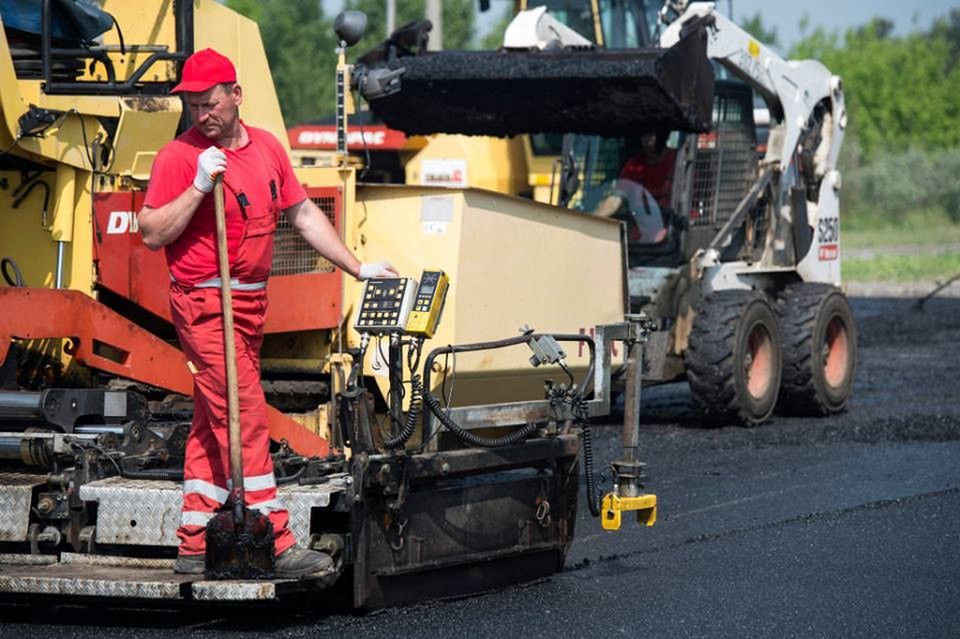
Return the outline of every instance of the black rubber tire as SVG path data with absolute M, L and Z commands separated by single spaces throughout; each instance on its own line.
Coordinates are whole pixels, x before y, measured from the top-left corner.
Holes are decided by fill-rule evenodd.
M 758 425 L 769 417 L 775 407 L 780 385 L 782 360 L 777 317 L 765 294 L 752 291 L 720 291 L 708 295 L 698 304 L 685 357 L 688 382 L 696 404 L 710 421 L 732 420 L 748 426 Z
M 843 410 L 852 391 L 857 361 L 857 333 L 852 311 L 844 294 L 837 287 L 820 283 L 801 283 L 788 286 L 778 297 L 777 305 L 780 321 L 784 366 L 780 398 L 780 411 L 787 415 L 824 416 L 837 413 Z

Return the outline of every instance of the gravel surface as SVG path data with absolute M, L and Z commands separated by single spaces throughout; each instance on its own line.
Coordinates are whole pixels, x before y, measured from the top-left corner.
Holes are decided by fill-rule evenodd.
M 701 428 L 683 383 L 644 389 L 643 457 L 648 463 L 649 489 L 659 495 L 661 519 L 651 530 L 628 524 L 618 533 L 604 533 L 582 507 L 576 540 L 563 572 L 544 580 L 477 596 L 358 614 L 329 611 L 166 610 L 0 607 L 0 637 L 164 637 L 318 637 L 350 635 L 369 637 L 647 636 L 686 637 L 946 637 L 960 633 L 960 388 L 960 298 L 930 299 L 923 312 L 914 311 L 910 299 L 853 299 L 859 329 L 860 362 L 850 409 L 833 419 L 776 419 L 758 428 Z M 595 428 L 597 459 L 615 459 L 620 434 L 614 425 Z
M 960 297 L 960 277 L 956 279 L 945 278 L 941 281 L 920 281 L 903 283 L 855 281 L 847 282 L 844 287 L 849 297 L 878 298 L 911 298 L 915 300 L 920 300 L 928 297 L 949 298 Z

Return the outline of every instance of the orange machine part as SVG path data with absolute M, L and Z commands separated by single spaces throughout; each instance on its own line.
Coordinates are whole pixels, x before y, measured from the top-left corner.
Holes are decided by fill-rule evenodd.
M 91 368 L 189 396 L 193 394 L 193 380 L 182 352 L 93 299 L 77 291 L 30 288 L 1 288 L 0 293 L 0 307 L 3 311 L 3 318 L 0 322 L 0 363 L 5 361 L 12 339 L 46 339 L 67 338 L 71 339 L 70 352 L 76 362 Z M 330 451 L 329 442 L 306 429 L 276 409 L 268 406 L 268 415 L 271 438 L 277 441 L 285 440 L 294 451 L 304 456 L 326 456 Z

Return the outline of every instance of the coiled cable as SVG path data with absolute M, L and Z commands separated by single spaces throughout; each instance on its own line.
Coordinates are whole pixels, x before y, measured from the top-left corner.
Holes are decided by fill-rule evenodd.
M 585 478 L 586 477 L 587 502 L 591 514 L 595 517 L 599 517 L 601 512 L 601 494 L 597 492 L 593 469 L 593 462 L 592 439 L 591 430 L 587 424 L 582 427 Z
M 123 478 L 149 480 L 162 480 L 179 482 L 184 480 L 184 471 L 181 469 L 167 469 L 155 468 L 151 469 L 132 470 L 126 469 L 122 470 L 120 474 Z
M 568 404 L 573 415 L 575 423 L 581 428 L 583 453 L 584 473 L 586 481 L 587 503 L 592 516 L 599 517 L 601 513 L 602 494 L 598 492 L 594 472 L 594 466 L 592 442 L 592 435 L 589 422 L 589 409 L 586 401 L 581 393 L 572 388 L 568 390 L 561 387 L 553 387 L 551 391 L 550 400 L 552 404 Z
M 410 378 L 411 395 L 409 409 L 402 427 L 396 436 L 389 438 L 384 441 L 384 448 L 391 450 L 402 448 L 414 433 L 422 410 L 423 387 L 420 375 L 414 374 Z
M 437 398 L 428 391 L 423 391 L 423 399 L 430 411 L 463 443 L 467 445 L 488 448 L 498 448 L 518 443 L 524 440 L 537 429 L 537 424 L 530 423 L 521 428 L 501 437 L 491 438 L 476 435 L 464 429 L 454 422 L 446 413 Z

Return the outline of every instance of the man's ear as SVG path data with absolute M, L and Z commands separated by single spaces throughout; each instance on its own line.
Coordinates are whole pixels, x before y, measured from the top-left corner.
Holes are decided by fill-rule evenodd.
M 238 106 L 242 104 L 243 98 L 243 94 L 241 86 L 238 84 L 234 84 L 233 89 L 232 87 L 232 92 L 235 102 Z

